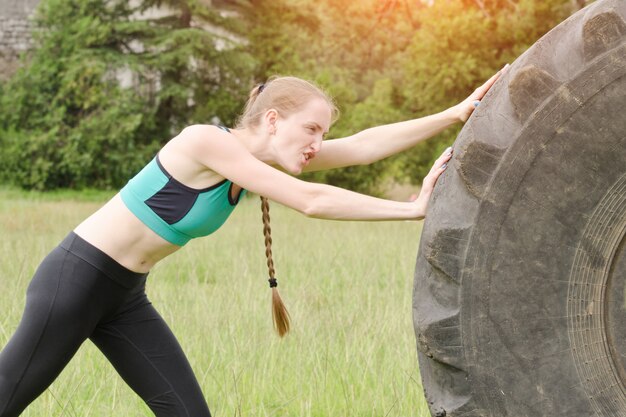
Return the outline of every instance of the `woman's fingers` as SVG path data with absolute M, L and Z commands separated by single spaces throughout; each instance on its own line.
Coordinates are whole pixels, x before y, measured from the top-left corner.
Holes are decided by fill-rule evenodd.
M 458 117 L 462 122 L 466 122 L 475 109 L 480 103 L 480 101 L 499 78 L 503 74 L 508 70 L 510 64 L 506 64 L 504 67 L 490 78 L 482 85 L 476 89 L 473 93 L 457 106 L 459 110 Z
M 426 187 L 432 189 L 438 178 L 445 170 L 450 159 L 451 159 L 453 151 L 451 147 L 448 147 L 443 153 L 435 162 L 431 168 L 429 174 L 425 177 L 423 182 L 422 189 Z
M 435 162 L 422 182 L 422 188 L 418 197 L 414 202 L 420 209 L 420 213 L 424 213 L 417 218 L 423 218 L 426 214 L 426 209 L 428 206 L 428 202 L 432 193 L 438 178 L 445 171 L 448 166 L 448 163 L 452 157 L 452 148 L 447 148 Z
M 453 151 L 452 147 L 448 147 L 440 156 L 435 162 L 432 167 L 431 172 L 434 168 L 434 170 L 443 168 L 445 169 L 444 165 L 447 165 L 447 163 L 450 159 L 452 156 Z
M 481 86 L 475 91 L 476 99 L 480 100 L 482 98 L 498 79 L 498 78 L 508 70 L 509 64 L 506 64 L 502 69 L 495 74 L 489 79 Z
M 419 196 L 414 202 L 416 204 L 420 207 L 420 212 L 423 213 L 420 218 L 424 217 L 426 212 L 427 207 L 436 182 L 441 174 L 445 171 L 453 153 L 452 148 L 451 147 L 446 149 L 442 155 L 437 159 L 431 168 L 429 174 L 424 178 Z

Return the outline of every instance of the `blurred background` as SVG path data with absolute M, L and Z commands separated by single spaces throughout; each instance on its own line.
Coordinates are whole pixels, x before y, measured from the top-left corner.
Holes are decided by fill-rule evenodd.
M 0 184 L 44 191 L 59 188 L 117 190 L 146 163 L 163 144 L 185 126 L 194 123 L 221 123 L 232 127 L 252 87 L 272 75 L 294 75 L 317 82 L 335 98 L 343 115 L 331 130 L 329 138 L 345 136 L 365 128 L 439 112 L 461 100 L 506 63 L 511 62 L 551 28 L 590 2 L 582 0 L 130 0 L 0 0 Z M 419 184 L 437 155 L 454 141 L 461 124 L 409 151 L 367 167 L 354 167 L 304 175 L 308 179 L 377 195 L 388 195 L 405 184 Z

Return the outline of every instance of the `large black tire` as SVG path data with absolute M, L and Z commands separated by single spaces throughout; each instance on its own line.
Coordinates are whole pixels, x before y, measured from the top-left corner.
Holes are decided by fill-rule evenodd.
M 462 130 L 455 144 L 452 165 L 438 181 L 427 215 L 416 265 L 414 296 L 414 319 L 420 368 L 427 400 L 433 417 L 567 416 L 572 417 L 626 416 L 626 22 L 626 0 L 602 0 L 587 7 L 557 26 L 514 62 L 506 74 L 496 83 Z

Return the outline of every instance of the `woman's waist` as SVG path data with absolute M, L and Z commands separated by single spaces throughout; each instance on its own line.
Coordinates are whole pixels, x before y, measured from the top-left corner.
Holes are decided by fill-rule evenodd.
M 124 204 L 118 194 L 100 209 L 75 228 L 74 232 L 86 241 L 107 254 L 116 261 L 132 271 L 143 273 L 147 272 L 159 261 L 182 247 L 172 244 L 157 234 L 138 219 Z

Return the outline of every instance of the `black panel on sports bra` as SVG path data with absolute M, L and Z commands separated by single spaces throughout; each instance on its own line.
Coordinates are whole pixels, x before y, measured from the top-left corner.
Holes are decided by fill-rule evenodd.
M 181 220 L 191 209 L 195 203 L 199 193 L 182 188 L 174 181 L 170 178 L 163 188 L 162 188 L 145 202 L 157 215 L 167 223 L 171 225 Z
M 223 180 L 212 186 L 202 189 L 196 189 L 186 186 L 175 179 L 162 165 L 157 154 L 156 161 L 159 168 L 166 176 L 169 180 L 163 187 L 147 200 L 145 200 L 145 204 L 149 207 L 163 220 L 170 225 L 174 224 L 183 219 L 193 207 L 200 193 L 207 192 L 224 184 L 227 180 Z M 241 192 L 239 194 L 236 201 L 232 201 L 231 194 L 232 183 L 228 193 L 228 198 L 231 205 L 235 205 L 239 199 Z M 218 126 L 223 130 L 230 132 L 228 128 L 224 126 Z
M 176 223 L 184 218 L 194 205 L 200 193 L 208 192 L 222 185 L 227 180 L 223 180 L 216 184 L 202 189 L 197 189 L 189 187 L 176 180 L 162 165 L 157 154 L 156 161 L 159 168 L 168 179 L 167 183 L 149 199 L 145 200 L 145 204 L 149 207 L 162 219 L 167 223 L 171 225 Z

